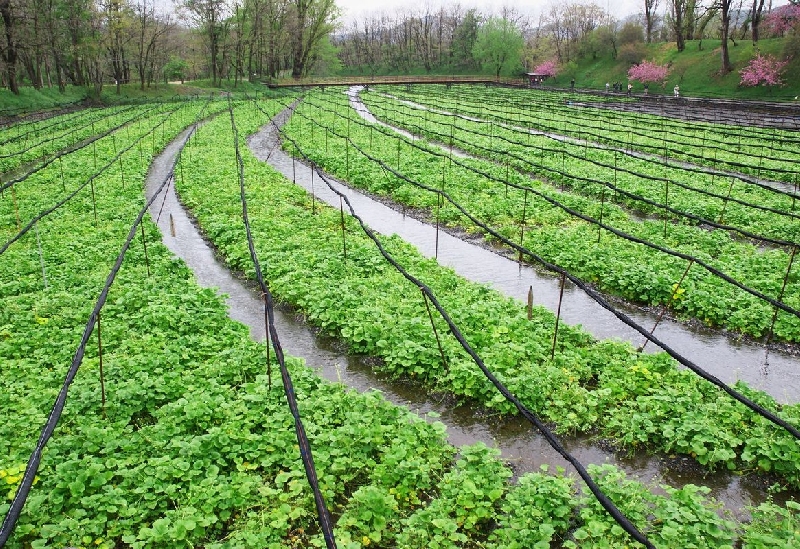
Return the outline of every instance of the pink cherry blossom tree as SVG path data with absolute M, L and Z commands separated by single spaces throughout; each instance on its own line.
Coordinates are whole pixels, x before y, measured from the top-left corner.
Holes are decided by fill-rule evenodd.
M 780 61 L 769 55 L 761 55 L 759 52 L 750 62 L 746 67 L 739 71 L 741 78 L 740 85 L 750 87 L 760 85 L 772 86 L 775 85 L 782 85 L 781 73 L 789 61 Z
M 800 24 L 800 4 L 794 4 L 790 3 L 775 9 L 766 16 L 763 23 L 768 30 L 777 35 L 782 35 L 791 29 Z
M 627 75 L 629 80 L 638 81 L 644 83 L 664 83 L 669 73 L 669 67 L 665 65 L 659 65 L 654 62 L 648 61 L 644 61 L 631 67 L 628 71 Z
M 558 65 L 556 60 L 548 60 L 536 66 L 533 70 L 533 72 L 539 74 L 544 75 L 548 77 L 553 77 L 557 75 L 558 71 Z

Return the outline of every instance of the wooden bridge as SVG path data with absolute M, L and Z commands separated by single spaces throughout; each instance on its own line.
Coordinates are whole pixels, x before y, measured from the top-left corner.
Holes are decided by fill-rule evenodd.
M 496 79 L 483 76 L 366 76 L 330 78 L 282 79 L 264 83 L 271 88 L 310 87 L 345 86 L 359 86 L 383 85 L 441 84 L 447 85 L 460 84 L 478 84 L 508 86 L 527 86 L 527 80 L 521 79 Z

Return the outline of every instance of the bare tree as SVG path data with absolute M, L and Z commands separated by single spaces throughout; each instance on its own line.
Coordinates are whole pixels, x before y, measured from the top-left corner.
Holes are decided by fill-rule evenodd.
M 647 43 L 651 43 L 653 30 L 654 29 L 657 17 L 657 11 L 661 0 L 644 0 L 645 8 L 644 15 L 645 13 L 645 34 Z
M 752 33 L 752 40 L 754 45 L 757 45 L 759 38 L 759 30 L 761 21 L 763 17 L 763 11 L 765 0 L 754 0 L 750 14 L 750 22 Z
M 155 9 L 156 0 L 140 0 L 133 8 L 136 22 L 136 59 L 135 64 L 138 72 L 140 83 L 140 89 L 144 90 L 146 84 L 154 80 L 153 62 L 159 46 L 163 49 L 165 36 L 175 26 L 169 15 L 158 16 Z
M 583 4 L 569 2 L 564 4 L 552 5 L 545 19 L 545 29 L 552 37 L 559 61 L 566 63 L 573 59 L 578 53 L 580 42 L 589 39 L 591 33 L 606 20 L 606 12 L 595 3 Z
M 16 75 L 18 54 L 16 37 L 17 19 L 11 8 L 10 0 L 0 0 L 0 16 L 3 20 L 5 44 L 2 50 L 2 55 L 6 70 L 6 77 L 9 90 L 14 94 L 19 95 L 19 88 Z
M 687 6 L 688 0 L 670 0 L 669 9 L 670 7 L 670 22 L 675 38 L 677 49 L 679 52 L 684 50 L 687 30 L 686 24 L 687 16 Z
M 722 20 L 721 31 L 721 60 L 722 64 L 721 71 L 723 73 L 727 73 L 732 71 L 732 67 L 729 54 L 728 43 L 730 24 L 730 13 L 732 0 L 720 0 L 721 20 Z
M 230 11 L 227 0 L 184 0 L 183 6 L 191 21 L 205 33 L 210 57 L 210 65 L 212 77 L 212 85 L 217 85 L 219 81 L 220 63 L 219 57 L 225 36 L 225 20 L 230 15 Z

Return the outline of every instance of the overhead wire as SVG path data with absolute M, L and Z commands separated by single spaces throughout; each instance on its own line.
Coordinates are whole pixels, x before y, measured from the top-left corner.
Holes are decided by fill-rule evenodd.
M 95 125 L 104 119 L 114 117 L 135 108 L 135 105 L 130 107 L 111 113 L 101 117 L 97 120 L 91 120 L 79 126 L 73 128 L 59 135 L 49 135 L 40 141 L 31 144 L 26 148 L 5 154 L 0 154 L 0 159 L 13 157 L 28 152 L 33 149 L 46 143 L 59 139 L 63 139 L 71 134 L 79 132 Z M 42 130 L 37 129 L 27 133 L 38 133 Z M 17 136 L 17 138 L 26 136 L 26 133 L 21 136 Z M 6 143 L 0 143 L 1 144 L 8 144 Z
M 520 128 L 503 122 L 502 127 L 512 133 L 524 133 L 528 136 L 542 137 L 554 141 L 563 147 L 556 149 L 540 146 L 533 146 L 498 135 L 494 136 L 508 143 L 527 148 L 565 155 L 575 159 L 605 168 L 615 170 L 648 180 L 659 181 L 668 181 L 691 192 L 741 204 L 745 206 L 787 216 L 796 219 L 800 219 L 799 215 L 754 203 L 704 190 L 677 180 L 637 172 L 632 169 L 609 164 L 567 151 L 563 146 L 566 144 L 578 148 L 589 148 L 601 152 L 617 152 L 626 157 L 647 161 L 669 169 L 676 169 L 686 172 L 730 178 L 740 181 L 747 185 L 754 185 L 765 191 L 793 199 L 800 199 L 797 189 L 789 191 L 735 172 L 711 171 L 700 166 L 670 163 L 661 160 L 657 155 L 645 158 L 630 152 L 626 144 L 621 148 L 610 148 L 590 141 L 528 128 Z M 446 117 L 450 116 L 471 123 L 492 123 L 492 121 L 478 119 L 447 111 L 435 110 L 430 112 Z M 452 124 L 456 128 L 463 132 L 486 136 L 478 131 Z M 771 182 L 788 186 L 789 182 Z M 421 104 L 418 110 L 428 110 Z M 393 112 L 401 112 L 395 108 Z M 542 169 L 550 169 L 542 165 Z
M 136 139 L 128 146 L 119 150 L 117 154 L 83 183 L 81 184 L 54 205 L 42 211 L 34 217 L 14 235 L 0 247 L 0 255 L 6 252 L 10 246 L 21 238 L 28 232 L 35 227 L 37 223 L 63 206 L 71 200 L 117 162 L 122 156 L 145 138 L 154 132 L 160 127 L 167 122 L 168 118 L 178 110 L 174 109 L 160 122 L 154 126 L 144 134 Z
M 603 186 L 634 201 L 643 203 L 653 207 L 657 211 L 668 211 L 677 217 L 691 220 L 697 224 L 737 233 L 744 237 L 776 246 L 793 246 L 800 245 L 794 241 L 773 238 L 755 233 L 739 227 L 720 223 L 657 201 L 632 192 L 610 182 L 582 176 L 534 162 L 530 159 L 510 151 L 503 151 L 506 156 L 531 167 L 553 173 L 572 181 L 579 181 Z M 574 153 L 555 149 L 530 146 L 531 149 L 540 150 L 556 153 L 560 152 L 572 158 L 606 168 L 644 178 L 651 181 L 684 186 L 672 179 L 638 173 L 623 167 L 614 166 L 597 161 L 589 160 Z M 769 213 L 786 216 L 793 220 L 800 220 L 800 215 L 737 199 L 733 197 L 725 197 L 700 189 L 688 188 L 698 193 L 732 202 Z M 497 163 L 496 159 L 491 158 L 491 153 L 498 152 L 474 142 L 456 136 L 453 132 L 452 141 L 466 145 L 461 150 L 477 149 L 487 154 L 479 156 Z M 406 122 L 405 127 L 416 128 L 421 135 L 426 134 L 434 136 L 445 147 L 451 136 L 449 133 L 442 133 L 420 125 Z M 453 125 L 452 127 L 470 134 L 486 138 L 486 134 Z M 524 145 L 500 135 L 493 135 L 492 137 L 514 145 Z M 571 185 L 576 193 L 586 196 L 589 194 Z M 366 122 L 355 120 L 360 126 L 370 127 Z M 546 183 L 555 183 L 552 179 Z M 396 119 L 392 123 L 400 123 Z M 386 135 L 383 130 L 378 130 Z
M 72 145 L 54 154 L 50 157 L 25 173 L 0 185 L 0 192 L 4 191 L 16 184 L 24 181 L 29 177 L 42 170 L 60 158 L 65 157 L 72 153 L 82 149 L 124 127 L 131 122 L 140 118 L 150 112 L 161 107 L 157 106 L 146 110 L 145 112 L 129 119 L 118 125 L 91 137 L 78 145 Z

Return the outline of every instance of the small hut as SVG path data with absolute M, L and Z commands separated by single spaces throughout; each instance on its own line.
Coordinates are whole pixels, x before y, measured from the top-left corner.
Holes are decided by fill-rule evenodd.
M 534 88 L 532 87 L 537 87 L 541 85 L 545 79 L 546 79 L 551 75 L 541 73 L 533 72 L 525 73 L 528 79 L 529 83 L 529 87 Z

